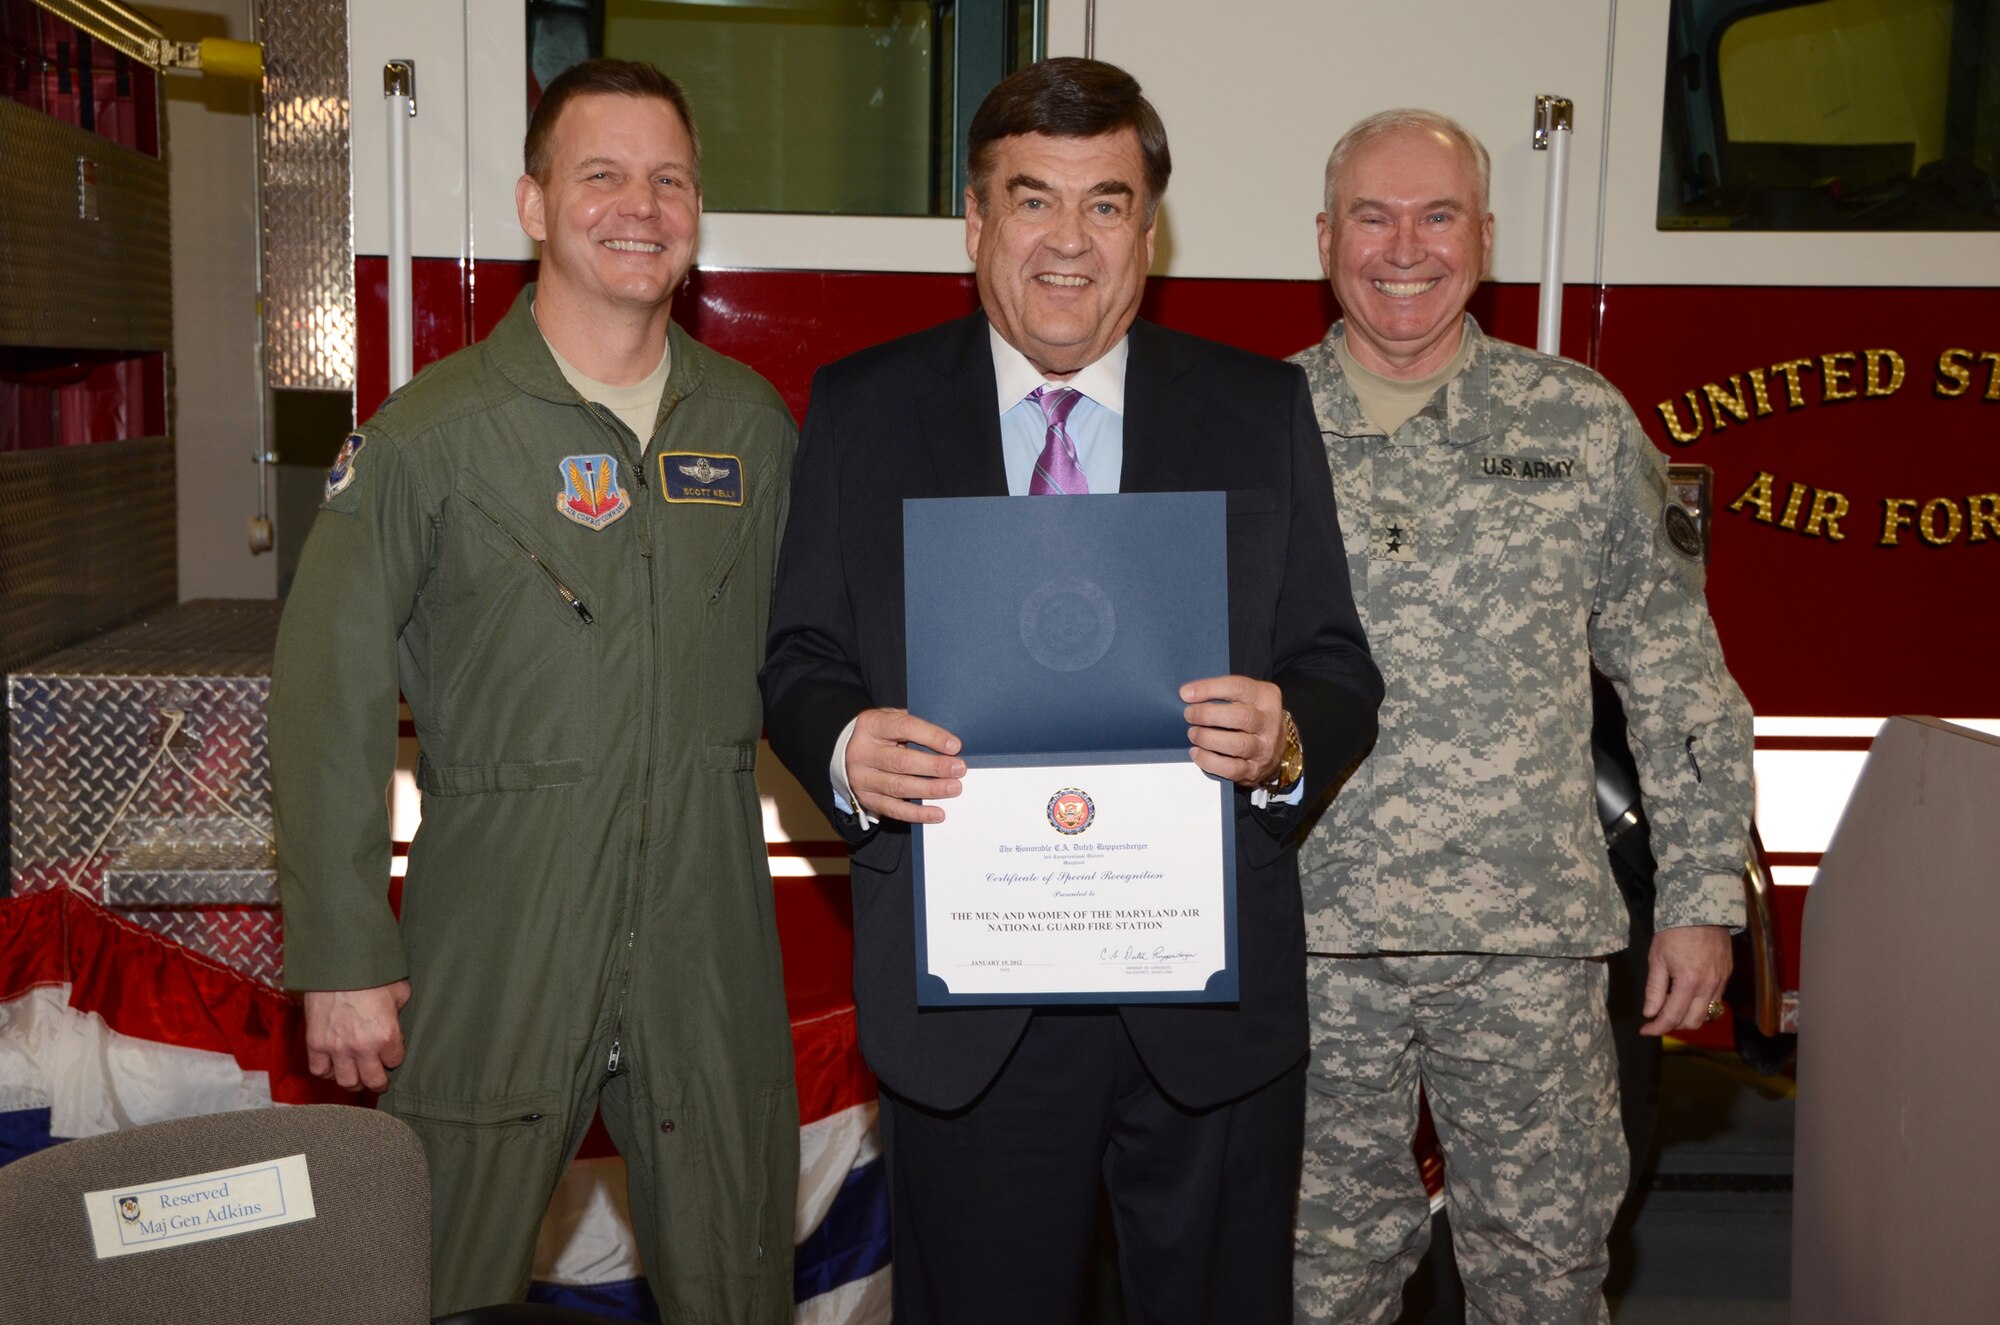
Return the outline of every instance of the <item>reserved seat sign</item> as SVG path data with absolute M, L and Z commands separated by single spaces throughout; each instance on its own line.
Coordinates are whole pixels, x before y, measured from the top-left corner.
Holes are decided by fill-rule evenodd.
M 298 1154 L 251 1165 L 140 1185 L 112 1188 L 84 1194 L 84 1200 L 98 1260 L 220 1238 L 315 1218 L 315 1210 L 306 1156 Z

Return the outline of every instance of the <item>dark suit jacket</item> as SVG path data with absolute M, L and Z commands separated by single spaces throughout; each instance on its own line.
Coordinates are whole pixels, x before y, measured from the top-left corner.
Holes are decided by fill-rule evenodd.
M 790 520 L 781 555 L 763 687 L 770 744 L 851 844 L 856 947 L 854 976 L 862 1051 L 882 1081 L 902 1096 L 945 1111 L 969 1104 L 996 1075 L 1027 1024 L 1029 1008 L 917 1009 L 909 826 L 891 821 L 866 832 L 833 805 L 828 762 L 841 731 L 864 708 L 905 704 L 906 680 L 901 532 L 903 498 L 1007 495 L 987 320 L 978 314 L 850 356 L 817 373 L 795 469 Z M 1279 684 L 1302 735 L 1307 782 L 1303 806 L 1257 810 L 1237 791 L 1240 1002 L 1234 1005 L 1128 1005 L 1119 1012 L 1151 1075 L 1172 1098 L 1194 1108 L 1234 1099 L 1278 1076 L 1307 1052 L 1303 929 L 1293 835 L 1304 813 L 1371 745 L 1382 688 L 1352 602 L 1325 455 L 1303 375 L 1296 367 L 1138 322 L 1130 330 L 1121 492 L 1227 489 L 1231 670 Z

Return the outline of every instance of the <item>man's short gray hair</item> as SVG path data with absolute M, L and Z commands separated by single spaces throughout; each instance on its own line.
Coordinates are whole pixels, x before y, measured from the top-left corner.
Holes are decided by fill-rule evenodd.
M 1373 140 L 1404 129 L 1421 129 L 1440 133 L 1453 142 L 1475 166 L 1478 190 L 1478 211 L 1482 217 L 1490 211 L 1490 155 L 1480 140 L 1457 121 L 1440 113 L 1418 108 L 1399 108 L 1379 112 L 1356 123 L 1337 141 L 1328 157 L 1325 173 L 1324 207 L 1330 217 L 1334 211 L 1334 199 L 1338 177 L 1352 153 Z

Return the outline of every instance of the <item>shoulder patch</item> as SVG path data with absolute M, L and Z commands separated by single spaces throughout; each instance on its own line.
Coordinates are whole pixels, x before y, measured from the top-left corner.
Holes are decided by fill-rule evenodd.
M 1663 509 L 1663 526 L 1666 537 L 1673 548 L 1683 556 L 1692 561 L 1701 561 L 1703 552 L 1702 541 L 1694 518 L 1686 508 L 1675 502 L 1669 502 Z
M 663 452 L 659 458 L 662 494 L 669 503 L 691 503 L 742 506 L 745 500 L 742 460 L 736 455 L 683 452 Z
M 325 478 L 323 501 L 330 500 L 343 491 L 354 481 L 358 459 L 366 443 L 366 436 L 357 430 L 346 437 Z

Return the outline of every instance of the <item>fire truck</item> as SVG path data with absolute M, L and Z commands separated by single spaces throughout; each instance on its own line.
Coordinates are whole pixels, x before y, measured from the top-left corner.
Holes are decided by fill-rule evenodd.
M 1326 150 L 1352 121 L 1390 105 L 1432 107 L 1466 123 L 1492 151 L 1496 250 L 1472 310 L 1490 334 L 1549 347 L 1598 370 L 1625 393 L 1697 509 L 1708 548 L 1708 598 L 1730 666 L 1755 708 L 1760 851 L 1750 863 L 1754 926 L 1734 1018 L 1702 1034 L 1776 1066 L 1798 1013 L 1798 934 L 1811 878 L 1882 717 L 1921 712 L 2000 732 L 1994 585 L 2000 582 L 2000 301 L 2000 11 L 1988 0 L 1661 0 L 1645 3 L 1205 4 L 1192 0 L 259 0 L 254 34 L 264 50 L 260 169 L 267 425 L 256 454 L 273 464 L 281 582 L 306 533 L 313 494 L 344 433 L 411 372 L 484 336 L 534 274 L 536 254 L 513 211 L 522 135 L 539 88 L 573 61 L 599 53 L 654 61 L 688 87 L 705 147 L 700 261 L 673 309 L 697 338 L 763 372 L 801 417 L 821 363 L 975 307 L 963 220 L 965 122 L 999 76 L 1042 56 L 1091 54 L 1131 70 L 1166 120 L 1176 162 L 1142 314 L 1166 325 L 1281 357 L 1315 341 L 1339 313 L 1317 264 L 1314 236 Z M 34 349 L 82 342 L 32 339 L 32 304 L 1 295 L 1 479 L 56 456 L 83 476 L 93 447 L 168 433 L 159 328 L 135 327 L 83 358 Z M 767 751 L 758 768 L 795 1018 L 849 1016 L 844 848 Z M 144 156 L 158 141 L 139 70 L 94 76 L 96 99 L 10 73 L 12 100 Z M 6 0 L 10 58 L 30 29 L 47 66 L 66 21 Z M 103 626 L 171 593 L 127 578 L 104 596 Z M 1644 814 L 1612 768 L 1600 799 L 1611 838 Z M 64 173 L 81 206 L 110 204 L 112 174 Z M 869 1091 L 857 1063 L 822 1105 L 837 1113 Z M 407 777 L 396 789 L 399 839 L 415 832 L 420 806 Z M 17 590 L 0 583 L 0 612 L 39 621 Z M 23 872 L 16 840 L 14 889 L 46 888 L 56 871 Z M 50 410 L 65 389 L 97 413 Z M 846 1161 L 870 1153 L 846 1133 Z
M 417 366 L 483 334 L 532 274 L 533 253 L 511 210 L 519 130 L 538 83 L 582 51 L 651 57 L 689 83 L 709 147 L 701 266 L 677 311 L 702 339 L 764 371 L 801 414 L 819 363 L 971 308 L 956 139 L 985 85 L 1024 58 L 1089 51 L 1133 70 L 1167 120 L 1178 162 L 1144 314 L 1164 323 L 1276 355 L 1310 344 L 1335 314 L 1310 241 L 1324 153 L 1344 126 L 1374 108 L 1421 103 L 1461 118 L 1493 151 L 1497 251 L 1475 311 L 1494 334 L 1530 342 L 1558 314 L 1560 351 L 1600 370 L 1625 392 L 1670 460 L 1684 464 L 1712 546 L 1709 596 L 1730 664 L 1758 713 L 1759 822 L 1769 867 L 1764 1033 L 1779 1031 L 1796 977 L 1798 915 L 1808 881 L 1879 717 L 1901 711 L 1991 721 L 1991 621 L 1972 611 L 2000 550 L 2000 482 L 1982 445 L 2000 398 L 1993 327 L 1993 27 L 1981 5 L 1837 1 L 1800 5 L 1242 6 L 1224 22 L 1196 3 L 604 6 L 528 3 L 517 24 L 478 6 L 357 3 L 347 13 L 354 246 L 355 410 L 364 419 L 389 384 L 392 106 L 375 85 L 381 64 L 406 61 L 420 89 L 408 139 L 413 350 Z M 767 782 L 781 869 L 839 872 L 827 835 L 774 772 Z M 1537 126 L 1538 98 L 1566 101 L 1567 131 Z

